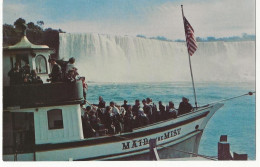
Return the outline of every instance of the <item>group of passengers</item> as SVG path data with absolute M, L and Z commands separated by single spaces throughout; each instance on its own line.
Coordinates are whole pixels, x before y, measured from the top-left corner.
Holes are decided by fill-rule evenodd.
M 72 56 L 68 61 L 56 60 L 52 58 L 49 59 L 49 63 L 52 65 L 52 69 L 50 74 L 49 75 L 49 79 L 47 79 L 47 82 L 55 83 L 58 82 L 65 82 L 72 83 L 78 81 L 76 80 L 81 80 L 83 84 L 83 93 L 85 100 L 86 98 L 87 84 L 86 85 L 85 77 L 81 77 L 79 76 L 77 68 L 75 66 L 75 60 Z M 30 66 L 31 65 L 27 64 L 22 68 L 21 68 L 19 63 L 17 62 L 16 61 L 15 66 L 15 67 L 11 69 L 8 73 L 8 75 L 10 78 L 10 84 L 12 85 L 25 84 L 43 84 L 43 82 L 41 78 L 37 75 L 37 71 L 35 70 L 30 70 Z
M 19 63 L 17 61 L 15 64 L 15 67 L 11 69 L 8 73 L 8 75 L 10 78 L 10 85 L 27 84 L 41 84 L 43 83 L 42 79 L 38 76 L 36 70 L 30 70 L 30 68 L 29 64 L 27 64 L 21 68 Z
M 79 80 L 81 80 L 83 85 L 83 93 L 84 99 L 86 99 L 87 85 L 85 79 L 85 77 L 80 77 L 78 73 L 78 69 L 75 66 L 75 58 L 72 57 L 68 60 L 70 61 L 56 60 L 51 58 L 50 60 L 49 58 L 49 64 L 50 62 L 52 66 L 52 70 L 50 74 L 49 75 L 49 79 L 47 79 L 47 81 L 52 83 L 61 82 L 73 83 Z
M 79 77 L 78 70 L 75 66 L 75 60 L 72 56 L 67 63 L 67 61 L 58 60 L 52 59 L 54 58 L 49 59 L 49 62 L 52 66 L 52 70 L 50 74 L 49 75 L 49 79 L 47 79 L 47 81 L 52 83 L 61 82 L 76 82 L 77 78 Z
M 168 103 L 170 104 L 165 107 L 160 100 L 158 110 L 155 103 L 153 103 L 151 98 L 147 98 L 142 100 L 142 108 L 140 102 L 137 98 L 134 105 L 128 105 L 126 100 L 124 100 L 124 104 L 120 106 L 115 104 L 115 102 L 110 102 L 109 106 L 106 106 L 106 103 L 100 95 L 99 100 L 99 104 L 93 104 L 91 108 L 91 106 L 87 106 L 82 115 L 82 123 L 83 127 L 84 137 L 91 137 L 100 135 L 99 132 L 103 130 L 107 130 L 108 134 L 117 134 L 123 132 L 131 132 L 133 128 L 136 128 L 168 119 L 177 118 L 177 116 L 191 112 L 193 108 L 188 99 L 183 97 L 178 110 L 174 107 L 174 103 L 171 101 Z

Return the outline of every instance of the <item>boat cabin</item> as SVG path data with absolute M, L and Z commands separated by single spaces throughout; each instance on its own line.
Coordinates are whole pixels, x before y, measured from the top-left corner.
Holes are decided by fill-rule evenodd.
M 35 45 L 30 42 L 25 35 L 24 35 L 18 43 L 12 46 L 8 46 L 3 48 L 3 82 L 4 86 L 8 86 L 10 83 L 9 77 L 8 76 L 8 72 L 14 67 L 16 62 L 20 63 L 20 67 L 24 67 L 28 63 L 30 67 L 30 70 L 36 70 L 38 75 L 42 78 L 45 83 L 47 78 L 48 78 L 48 74 L 50 73 L 50 66 L 48 62 L 48 60 L 49 56 L 55 52 L 52 48 L 51 50 L 47 45 Z
M 54 50 L 45 45 L 35 45 L 30 42 L 24 34 L 21 41 L 14 45 L 3 48 L 3 130 L 3 154 L 7 155 L 4 160 L 15 160 L 24 159 L 23 156 L 26 156 L 33 161 L 34 154 L 33 154 L 35 145 L 41 144 L 63 142 L 84 139 L 82 130 L 81 113 L 81 109 L 80 104 L 84 103 L 82 84 L 81 80 L 75 83 L 47 83 L 48 74 L 51 72 L 51 67 L 48 61 L 50 54 L 54 53 Z M 43 84 L 10 85 L 10 80 L 8 73 L 14 66 L 17 61 L 22 67 L 27 64 L 29 64 L 31 70 L 36 70 L 38 74 L 44 82 Z

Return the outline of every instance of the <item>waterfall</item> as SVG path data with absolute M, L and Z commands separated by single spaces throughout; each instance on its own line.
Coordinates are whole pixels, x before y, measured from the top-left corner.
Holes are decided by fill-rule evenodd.
M 145 82 L 190 81 L 190 75 L 186 45 L 185 43 L 177 42 L 169 42 L 135 37 L 93 34 L 77 34 L 61 33 L 59 36 L 60 45 L 59 50 L 59 57 L 67 60 L 71 57 L 76 58 L 76 66 L 78 67 L 80 75 L 85 76 L 88 81 L 103 82 Z M 204 81 L 239 82 L 255 80 L 255 41 L 246 41 L 242 42 L 198 42 L 198 49 L 191 58 L 194 78 L 195 82 Z

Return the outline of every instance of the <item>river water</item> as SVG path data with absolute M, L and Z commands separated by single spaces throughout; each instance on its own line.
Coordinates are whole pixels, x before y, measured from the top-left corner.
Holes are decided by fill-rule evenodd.
M 251 160 L 255 159 L 255 130 L 256 132 L 255 123 L 255 95 L 251 96 L 245 96 L 229 101 L 224 102 L 225 105 L 211 118 L 206 127 L 202 137 L 199 149 L 199 153 L 204 155 L 217 156 L 217 143 L 219 140 L 220 135 L 228 135 L 228 141 L 230 144 L 231 151 L 234 151 L 238 153 L 247 153 Z M 158 101 L 161 100 L 165 106 L 169 101 L 173 101 L 177 108 L 183 96 L 190 98 L 190 103 L 194 105 L 193 91 L 190 82 L 173 82 L 151 83 L 88 83 L 89 88 L 87 95 L 87 100 L 92 103 L 98 103 L 98 96 L 102 96 L 108 105 L 110 101 L 114 101 L 118 104 L 123 104 L 124 99 L 128 100 L 128 104 L 134 104 L 135 99 L 139 99 L 141 100 L 147 97 L 151 97 L 158 107 Z M 251 82 L 249 83 L 229 83 L 207 82 L 196 83 L 197 97 L 199 106 L 223 99 L 247 93 L 247 92 L 255 90 L 255 84 Z

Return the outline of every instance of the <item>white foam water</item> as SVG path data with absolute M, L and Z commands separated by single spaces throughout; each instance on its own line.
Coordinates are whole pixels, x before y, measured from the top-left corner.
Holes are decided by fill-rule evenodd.
M 92 34 L 80 34 L 60 33 L 60 37 L 59 57 L 66 59 L 72 57 L 76 57 L 76 64 L 79 69 L 81 75 L 85 75 L 88 81 L 103 82 L 161 82 L 190 81 L 190 72 L 186 44 L 183 42 L 169 42 L 135 37 L 123 36 Z M 244 42 L 198 42 L 198 49 L 191 58 L 193 73 L 195 81 L 223 81 L 227 82 L 255 81 L 255 41 L 246 41 Z

